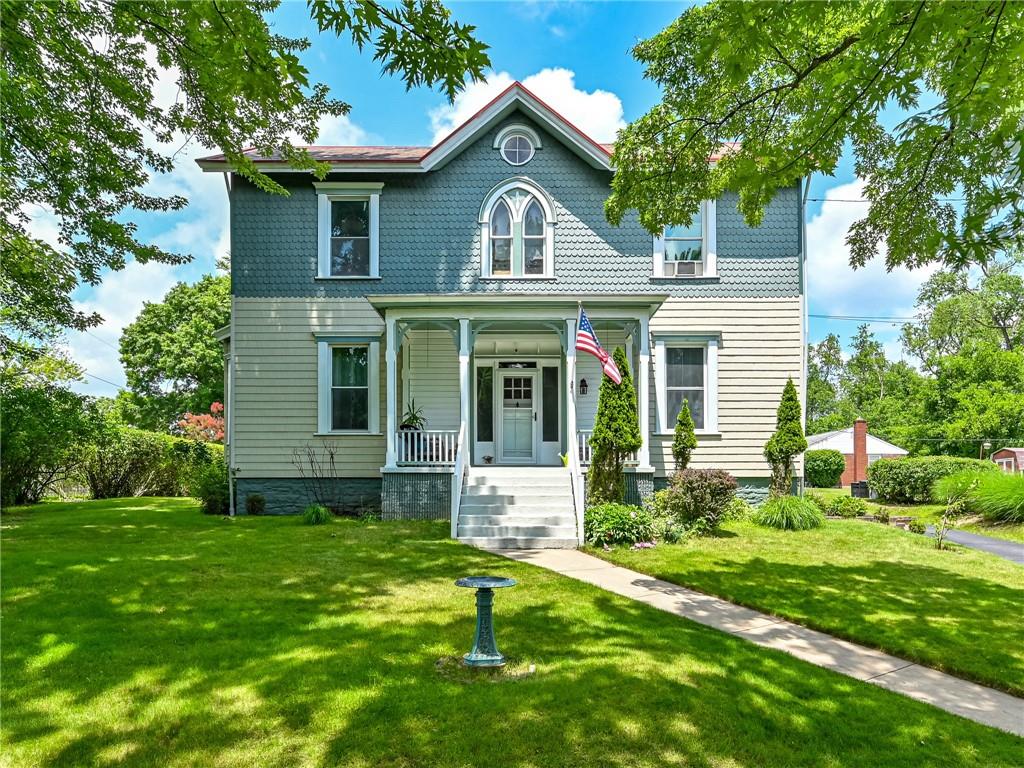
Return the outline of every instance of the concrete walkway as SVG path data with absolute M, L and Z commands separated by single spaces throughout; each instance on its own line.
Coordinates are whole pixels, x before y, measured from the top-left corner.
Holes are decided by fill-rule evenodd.
M 742 638 L 761 646 L 783 651 L 812 664 L 867 682 L 930 704 L 962 717 L 1024 737 L 1024 700 L 884 653 L 835 638 L 790 622 L 624 568 L 575 550 L 490 550 L 511 559 L 536 565 Z
M 946 536 L 948 540 L 965 547 L 982 551 L 1007 559 L 1018 564 L 1024 565 L 1024 544 L 1002 539 L 954 529 L 948 531 Z M 934 525 L 927 525 L 926 530 L 926 535 L 935 537 L 935 529 Z

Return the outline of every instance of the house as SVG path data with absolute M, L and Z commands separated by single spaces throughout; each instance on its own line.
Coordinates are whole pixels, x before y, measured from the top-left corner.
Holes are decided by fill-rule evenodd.
M 1011 473 L 1024 473 L 1024 448 L 1013 448 L 1009 447 L 1000 449 L 991 454 L 990 458 L 993 462 L 997 463 L 1004 472 Z
M 867 478 L 867 469 L 870 464 L 881 458 L 899 458 L 908 455 L 908 451 L 868 433 L 866 420 L 856 419 L 853 427 L 824 433 L 807 437 L 808 450 L 836 450 L 844 455 L 846 466 L 840 480 L 840 485 L 847 486 L 855 482 L 864 482 Z
M 582 303 L 605 350 L 624 347 L 637 385 L 643 444 L 628 467 L 628 493 L 636 501 L 666 482 L 673 469 L 672 431 L 681 402 L 689 402 L 699 440 L 692 466 L 726 468 L 749 498 L 765 494 L 770 472 L 762 454 L 785 382 L 790 376 L 803 392 L 805 327 L 802 191 L 797 183 L 778 192 L 757 229 L 745 225 L 734 194 L 706 202 L 692 226 L 670 227 L 653 238 L 632 214 L 619 227 L 608 225 L 602 210 L 612 176 L 611 147 L 594 141 L 517 82 L 433 147 L 312 147 L 312 154 L 331 166 L 325 181 L 292 170 L 282 158 L 250 155 L 289 195 L 266 194 L 233 172 L 222 155 L 198 161 L 204 171 L 225 173 L 230 201 L 233 312 L 224 340 L 228 346 L 227 447 L 239 511 L 250 494 L 263 494 L 268 512 L 296 512 L 310 500 L 311 475 L 337 506 L 381 508 L 383 516 L 450 519 L 452 534 L 476 543 L 571 547 L 581 540 L 585 476 L 602 373 L 597 358 L 574 350 L 578 308 Z M 309 451 L 319 456 L 319 469 L 309 467 Z

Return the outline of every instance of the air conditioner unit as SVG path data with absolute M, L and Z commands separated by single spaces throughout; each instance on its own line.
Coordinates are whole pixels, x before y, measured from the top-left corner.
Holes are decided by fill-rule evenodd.
M 664 264 L 664 273 L 666 277 L 689 276 L 702 276 L 703 272 L 703 263 L 696 261 L 666 261 Z

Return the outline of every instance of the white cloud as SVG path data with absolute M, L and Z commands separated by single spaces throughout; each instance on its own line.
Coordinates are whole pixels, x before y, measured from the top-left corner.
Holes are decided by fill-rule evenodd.
M 592 138 L 599 142 L 613 142 L 617 131 L 625 126 L 622 102 L 614 93 L 597 89 L 589 92 L 576 88 L 574 71 L 562 68 L 547 68 L 522 80 L 524 86 Z M 434 133 L 433 142 L 438 142 L 473 115 L 514 82 L 512 75 L 505 71 L 491 74 L 485 82 L 469 84 L 452 104 L 446 104 L 431 111 L 429 116 Z
M 887 272 L 885 262 L 885 248 L 864 267 L 853 269 L 849 263 L 850 250 L 845 240 L 850 226 L 867 213 L 868 203 L 839 201 L 863 198 L 863 182 L 858 180 L 827 190 L 821 210 L 807 223 L 808 275 L 808 296 L 817 313 L 882 317 L 909 317 L 913 315 L 917 293 L 922 283 L 936 271 L 938 264 L 912 270 L 899 267 Z
M 318 125 L 319 131 L 317 143 L 321 145 L 346 146 L 356 146 L 366 144 L 369 140 L 369 134 L 350 119 L 348 115 L 333 116 L 326 115 L 321 118 Z
M 121 386 L 125 385 L 125 375 L 119 360 L 118 344 L 123 329 L 135 319 L 145 303 L 159 301 L 179 279 L 174 266 L 162 264 L 129 262 L 123 270 L 106 273 L 102 282 L 94 288 L 89 299 L 77 302 L 78 308 L 86 312 L 99 312 L 104 318 L 102 323 L 86 332 L 68 332 L 66 347 L 70 357 L 92 375 L 73 388 L 87 394 L 115 396 L 118 388 L 100 380 L 104 379 Z

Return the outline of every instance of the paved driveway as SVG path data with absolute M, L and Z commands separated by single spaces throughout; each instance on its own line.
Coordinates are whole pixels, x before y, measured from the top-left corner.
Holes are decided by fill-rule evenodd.
M 1024 544 L 963 531 L 955 530 L 949 530 L 946 536 L 948 540 L 966 547 L 987 552 L 1002 557 L 1018 564 L 1024 565 Z M 935 526 L 929 525 L 926 530 L 926 534 L 935 537 Z

